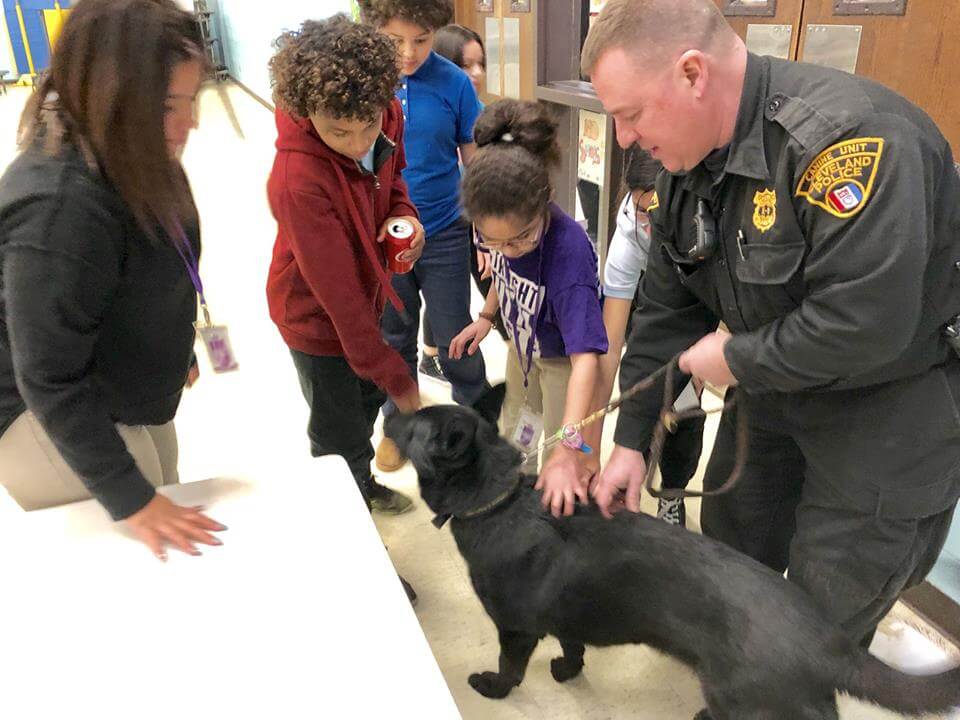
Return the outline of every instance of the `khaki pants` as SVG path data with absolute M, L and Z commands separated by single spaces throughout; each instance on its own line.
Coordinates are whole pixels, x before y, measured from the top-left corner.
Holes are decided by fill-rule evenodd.
M 90 499 L 91 495 L 81 480 L 68 466 L 32 412 L 28 411 L 19 416 L 0 438 L 0 483 L 21 508 L 28 511 Z M 178 451 L 174 422 L 159 426 L 135 426 L 117 425 L 117 429 L 140 470 L 154 487 L 178 483 L 177 465 Z
M 506 370 L 506 394 L 499 422 L 499 429 L 502 436 L 512 440 L 521 410 L 525 404 L 534 412 L 542 415 L 544 431 L 550 435 L 556 433 L 563 421 L 567 390 L 572 369 L 570 358 L 534 359 L 528 378 L 528 385 L 525 390 L 522 369 L 515 345 L 510 342 Z M 538 458 L 532 456 L 523 467 L 523 473 L 538 474 Z M 538 443 L 540 439 L 539 435 L 533 442 Z

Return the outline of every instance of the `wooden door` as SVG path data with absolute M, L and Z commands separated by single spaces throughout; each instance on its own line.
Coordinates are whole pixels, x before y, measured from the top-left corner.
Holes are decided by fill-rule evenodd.
M 799 40 L 804 0 L 714 0 L 726 17 L 729 23 L 752 50 L 765 54 L 774 54 L 767 51 L 769 44 L 765 42 L 764 29 L 771 31 L 775 28 L 765 28 L 762 26 L 778 26 L 774 30 L 784 32 L 784 37 L 786 50 L 786 54 L 775 53 L 785 59 L 795 59 Z
M 856 63 L 856 73 L 876 80 L 906 97 L 929 113 L 950 141 L 955 155 L 960 154 L 960 87 L 955 72 L 960 65 L 960 2 L 956 0 L 910 0 L 895 2 L 888 0 L 805 0 L 802 29 L 797 59 L 808 60 L 807 43 L 812 26 L 837 25 L 860 26 L 860 45 Z M 877 10 L 896 11 L 902 4 L 904 15 L 876 14 Z M 845 14 L 856 11 L 863 14 Z
M 487 54 L 488 76 L 499 90 L 493 92 L 483 91 L 480 99 L 487 104 L 507 96 L 530 100 L 535 99 L 536 76 L 536 22 L 537 0 L 527 0 L 521 3 L 514 0 L 489 0 L 483 3 L 476 0 L 455 0 L 455 22 L 473 29 L 483 38 Z M 525 7 L 529 7 L 529 12 L 520 11 Z M 481 6 L 492 8 L 489 10 L 481 9 Z M 516 74 L 518 66 L 519 79 Z

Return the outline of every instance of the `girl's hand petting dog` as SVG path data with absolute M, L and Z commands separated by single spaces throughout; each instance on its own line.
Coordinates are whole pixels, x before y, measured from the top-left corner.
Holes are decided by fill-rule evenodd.
M 489 333 L 493 326 L 489 320 L 480 318 L 469 325 L 460 332 L 451 342 L 448 349 L 449 357 L 455 360 L 459 360 L 463 355 L 464 351 L 471 356 L 475 354 L 480 348 L 480 344 Z
M 580 460 L 578 451 L 559 445 L 553 450 L 538 479 L 534 488 L 543 492 L 541 504 L 556 517 L 573 515 L 577 499 L 585 504 L 589 503 L 589 493 L 590 471 Z

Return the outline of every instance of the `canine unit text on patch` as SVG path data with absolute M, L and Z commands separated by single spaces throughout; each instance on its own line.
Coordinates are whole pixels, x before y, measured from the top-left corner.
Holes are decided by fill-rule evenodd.
M 883 152 L 885 140 L 881 138 L 856 138 L 835 144 L 824 151 L 807 168 L 797 187 L 796 196 L 806 198 L 808 202 L 826 211 L 837 218 L 845 219 L 856 215 L 867 203 L 871 194 Z

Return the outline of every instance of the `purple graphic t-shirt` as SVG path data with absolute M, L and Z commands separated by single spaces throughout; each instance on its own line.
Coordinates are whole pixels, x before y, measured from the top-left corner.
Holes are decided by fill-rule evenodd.
M 528 357 L 541 358 L 567 357 L 579 353 L 607 353 L 608 343 L 601 311 L 597 257 L 584 230 L 555 204 L 550 205 L 550 226 L 537 249 L 519 258 L 510 259 L 497 252 L 491 252 L 494 283 L 498 295 L 503 321 L 525 366 Z

